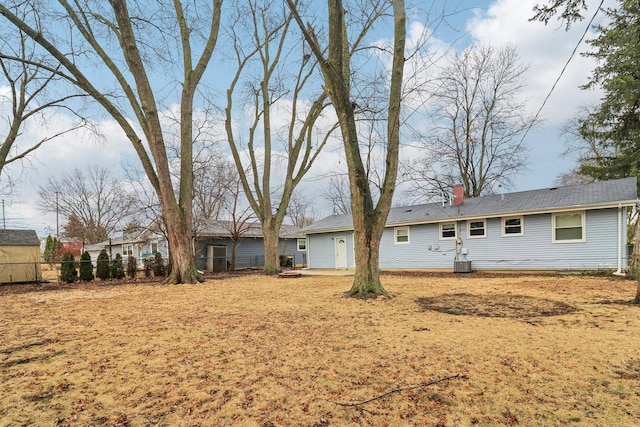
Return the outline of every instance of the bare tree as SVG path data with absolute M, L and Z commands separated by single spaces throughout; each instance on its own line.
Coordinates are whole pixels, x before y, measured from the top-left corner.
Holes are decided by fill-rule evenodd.
M 323 194 L 323 198 L 331 204 L 333 215 L 347 214 L 351 214 L 351 203 L 349 193 L 349 188 L 348 177 L 337 175 L 331 177 L 329 187 Z
M 183 2 L 179 0 L 137 3 L 115 0 L 103 3 L 70 2 L 66 0 L 44 3 L 18 0 L 0 4 L 0 13 L 8 24 L 23 32 L 38 44 L 48 55 L 48 62 L 58 64 L 50 67 L 43 61 L 38 66 L 57 74 L 89 95 L 117 122 L 135 149 L 150 183 L 157 194 L 167 232 L 172 268 L 168 283 L 194 282 L 199 280 L 192 249 L 193 143 L 192 118 L 196 92 L 202 77 L 210 62 L 218 39 L 222 0 Z M 175 81 L 180 88 L 180 173 L 177 195 L 174 191 L 160 115 L 162 90 L 167 87 L 167 79 Z M 157 64 L 162 70 L 163 78 L 153 80 L 151 74 Z M 132 124 L 131 115 L 137 122 L 137 128 Z M 27 8 L 28 14 L 17 14 Z M 153 86 L 160 79 L 159 86 Z
M 236 257 L 237 247 L 242 237 L 256 227 L 256 218 L 251 207 L 247 204 L 243 204 L 243 189 L 241 179 L 234 169 L 235 174 L 230 175 L 231 179 L 228 179 L 226 186 L 226 198 L 225 209 L 229 220 L 224 223 L 231 238 L 232 243 L 231 250 L 231 257 L 229 269 L 234 272 L 236 265 Z
M 50 178 L 45 186 L 39 187 L 39 205 L 44 212 L 57 212 L 68 219 L 67 237 L 75 237 L 86 241 L 90 244 L 97 243 L 106 239 L 110 234 L 123 225 L 122 221 L 127 219 L 131 212 L 133 198 L 122 189 L 122 183 L 115 179 L 107 169 L 99 166 L 90 166 L 84 171 L 77 168 L 70 172 L 64 174 L 59 178 Z
M 455 56 L 450 66 L 446 67 L 435 81 L 432 113 L 436 121 L 429 133 L 422 136 L 426 155 L 404 165 L 404 176 L 410 184 L 410 192 L 423 199 L 428 199 L 443 193 L 449 193 L 452 186 L 459 183 L 463 184 L 465 197 L 475 197 L 485 194 L 491 194 L 498 187 L 511 187 L 511 178 L 526 167 L 526 151 L 522 137 L 527 130 L 536 124 L 536 119 L 526 113 L 525 104 L 520 98 L 523 85 L 522 81 L 526 68 L 522 63 L 514 47 L 506 47 L 498 51 L 490 47 L 471 46 Z
M 322 91 L 309 105 L 304 105 L 301 99 L 316 73 L 316 64 L 311 53 L 305 53 L 300 40 L 295 40 L 291 27 L 292 15 L 282 0 L 251 0 L 237 5 L 235 23 L 229 30 L 232 45 L 236 71 L 227 90 L 227 100 L 225 109 L 227 138 L 242 184 L 245 196 L 262 226 L 263 231 L 265 259 L 264 273 L 273 274 L 279 271 L 278 246 L 280 229 L 293 191 L 307 172 L 325 144 L 330 132 L 318 141 L 313 138 L 316 124 L 327 104 L 327 95 Z M 280 127 L 272 118 L 272 112 L 286 100 L 289 104 L 288 119 Z M 241 131 L 234 126 L 234 117 L 239 121 L 238 111 L 243 116 L 250 109 L 253 116 L 243 139 L 240 135 Z M 242 96 L 238 91 L 239 83 L 244 83 L 250 100 L 239 110 L 234 108 L 237 98 Z M 295 66 L 296 73 L 289 76 L 285 70 Z M 277 181 L 279 200 L 275 199 Z M 280 157 L 276 157 L 280 148 Z
M 311 195 L 307 193 L 303 194 L 299 190 L 293 192 L 288 204 L 286 215 L 293 225 L 297 227 L 302 228 L 312 224 L 316 220 L 316 216 L 313 205 L 313 200 Z
M 571 158 L 577 161 L 577 165 L 570 171 L 562 174 L 555 180 L 561 185 L 568 185 L 583 184 L 593 182 L 595 178 L 586 173 L 590 168 L 595 167 L 605 159 L 609 158 L 613 158 L 621 156 L 619 148 L 611 144 L 603 143 L 600 138 L 596 122 L 590 119 L 598 107 L 591 105 L 580 107 L 576 115 L 563 124 L 561 128 L 561 134 L 565 141 L 565 149 L 562 156 Z
M 234 164 L 230 162 L 222 156 L 212 156 L 204 159 L 199 159 L 197 163 L 194 163 L 194 227 L 198 229 L 198 224 L 224 216 L 228 206 L 234 197 L 233 191 L 235 184 L 239 182 L 238 173 Z
M 396 183 L 398 165 L 400 134 L 402 86 L 405 58 L 406 19 L 404 0 L 392 1 L 393 17 L 393 42 L 389 49 L 391 64 L 389 72 L 389 90 L 387 95 L 385 147 L 386 153 L 384 157 L 385 168 L 377 204 L 374 200 L 359 142 L 359 134 L 356 118 L 357 103 L 352 92 L 352 74 L 351 64 L 354 51 L 361 48 L 360 43 L 376 21 L 388 12 L 389 2 L 376 0 L 366 4 L 365 8 L 359 12 L 353 8 L 346 11 L 341 0 L 328 0 L 328 55 L 320 44 L 317 32 L 312 25 L 304 23 L 293 0 L 286 1 L 295 15 L 296 20 L 320 65 L 328 94 L 339 120 L 348 168 L 355 244 L 355 275 L 350 295 L 365 298 L 371 295 L 379 295 L 387 293 L 379 280 L 379 246 L 391 205 Z M 350 40 L 345 18 L 346 14 L 362 16 L 361 27 Z
M 64 109 L 76 113 L 65 104 L 74 98 L 85 96 L 81 94 L 70 94 L 57 96 L 49 89 L 59 83 L 61 77 L 56 74 L 56 70 L 49 70 L 39 66 L 35 48 L 32 41 L 21 31 L 16 31 L 12 29 L 10 33 L 3 34 L 0 43 L 0 51 L 5 53 L 0 59 L 0 68 L 4 78 L 0 80 L 8 85 L 9 95 L 0 95 L 0 104 L 10 105 L 7 116 L 2 118 L 6 121 L 7 131 L 0 146 L 0 175 L 6 165 L 24 158 L 45 143 L 77 129 L 84 125 L 84 119 L 80 118 L 67 129 L 58 130 L 38 141 L 19 144 L 19 138 L 27 123 L 36 123 L 40 126 L 46 125 L 46 111 L 54 109 Z

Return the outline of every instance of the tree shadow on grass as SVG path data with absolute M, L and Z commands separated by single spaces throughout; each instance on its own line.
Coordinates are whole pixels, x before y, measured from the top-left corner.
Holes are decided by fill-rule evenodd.
M 509 318 L 521 318 L 555 316 L 577 312 L 577 308 L 565 303 L 552 300 L 521 295 L 478 295 L 466 293 L 457 293 L 453 294 L 446 294 L 433 297 L 418 298 L 416 301 L 423 311 L 434 311 L 454 315 L 462 315 L 484 317 Z

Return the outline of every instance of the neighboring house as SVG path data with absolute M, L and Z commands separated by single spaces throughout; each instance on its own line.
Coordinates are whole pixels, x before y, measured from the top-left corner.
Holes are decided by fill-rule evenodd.
M 211 221 L 203 226 L 196 238 L 196 268 L 201 271 L 217 272 L 226 271 L 231 262 L 232 240 L 232 224 L 228 221 Z M 260 268 L 264 267 L 264 248 L 261 224 L 257 223 L 252 223 L 246 226 L 239 239 L 236 248 L 235 269 Z M 280 230 L 279 253 L 290 266 L 300 267 L 306 265 L 306 243 L 305 236 L 301 233 L 299 228 L 289 225 L 282 225 Z
M 81 240 L 73 240 L 65 238 L 60 239 L 61 246 L 60 253 L 63 254 L 66 252 L 70 252 L 75 256 L 73 257 L 79 258 L 83 250 L 84 245 Z
M 168 261 L 168 246 L 166 238 L 156 230 L 151 228 L 147 228 L 139 232 L 126 234 L 92 245 L 86 245 L 85 250 L 90 254 L 92 262 L 95 265 L 98 255 L 104 248 L 113 260 L 118 252 L 123 258 L 125 263 L 129 254 L 136 258 L 138 268 L 142 268 L 145 257 L 155 256 L 158 251 L 167 265 Z
M 567 270 L 614 269 L 619 275 L 627 266 L 627 215 L 637 203 L 637 181 L 634 177 L 588 184 L 494 195 L 462 200 L 460 191 L 454 191 L 454 203 L 432 203 L 391 209 L 381 241 L 379 266 L 383 269 L 441 269 L 458 271 L 483 270 Z M 333 215 L 302 230 L 307 236 L 307 263 L 309 268 L 354 268 L 354 241 L 351 215 Z
M 40 275 L 39 265 L 41 260 L 40 253 L 40 241 L 35 231 L 31 230 L 16 230 L 0 229 L 0 283 L 38 282 Z

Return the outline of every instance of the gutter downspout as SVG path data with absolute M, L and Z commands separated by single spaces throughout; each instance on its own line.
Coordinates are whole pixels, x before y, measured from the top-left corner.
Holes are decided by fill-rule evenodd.
M 618 243 L 617 270 L 612 274 L 619 276 L 623 276 L 626 274 L 622 270 L 622 251 L 623 241 L 622 230 L 623 212 L 622 205 L 618 205 Z

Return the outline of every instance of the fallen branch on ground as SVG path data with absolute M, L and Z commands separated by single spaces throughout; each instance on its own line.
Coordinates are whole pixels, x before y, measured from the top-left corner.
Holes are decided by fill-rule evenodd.
M 418 384 L 416 385 L 398 388 L 388 391 L 380 395 L 364 401 L 353 403 L 349 403 L 333 402 L 334 404 L 345 407 L 353 407 L 363 405 L 382 398 L 394 393 L 428 386 L 453 379 L 459 378 L 461 374 L 457 374 L 442 378 L 425 383 Z

